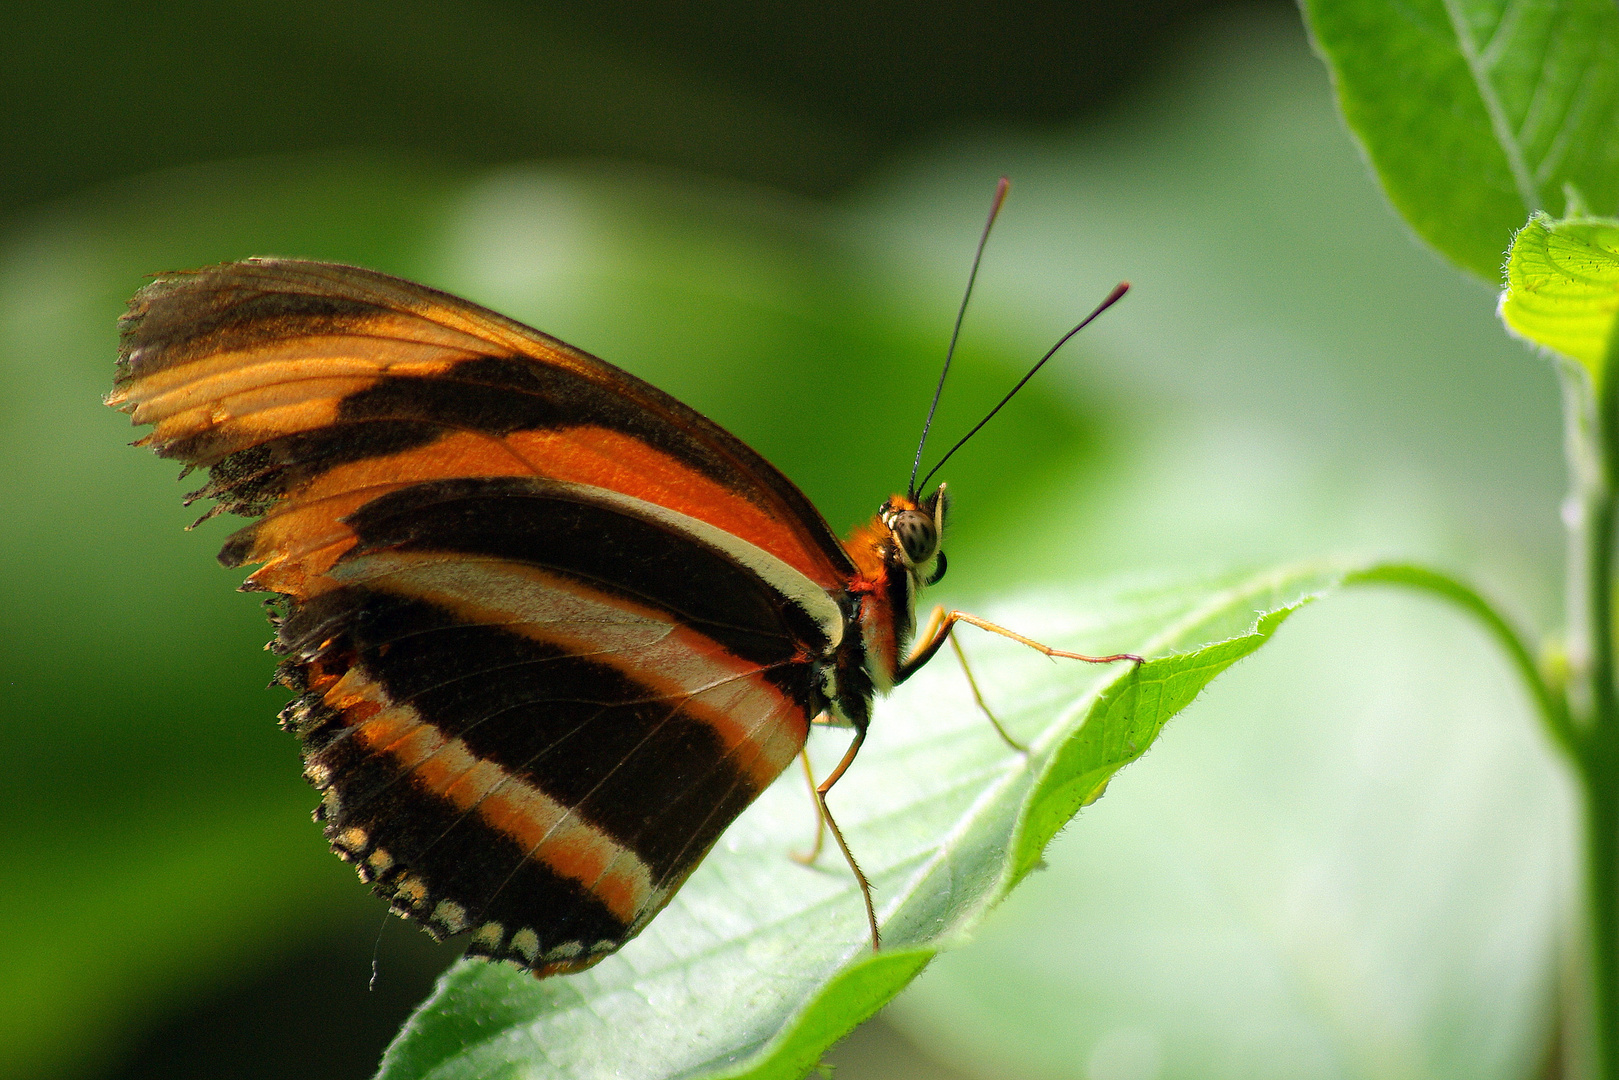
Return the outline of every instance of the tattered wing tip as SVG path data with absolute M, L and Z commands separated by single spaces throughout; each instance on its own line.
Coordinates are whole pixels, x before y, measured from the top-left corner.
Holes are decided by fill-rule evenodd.
M 152 279 L 132 296 L 125 311 L 118 319 L 120 335 L 118 355 L 115 365 L 115 391 L 139 376 L 146 360 L 148 348 L 156 344 L 154 352 L 159 355 L 164 351 L 160 340 L 154 344 L 150 337 L 162 338 L 163 307 L 177 294 L 199 279 L 225 271 L 244 262 L 257 264 L 266 260 L 250 258 L 236 262 L 224 262 L 193 269 L 163 271 L 149 275 Z M 152 320 L 160 324 L 155 335 L 148 333 Z
M 118 319 L 120 339 L 116 368 L 115 386 L 120 386 L 133 378 L 140 359 L 138 340 L 143 324 L 155 303 L 159 302 L 174 290 L 179 281 L 203 272 L 212 267 L 199 270 L 162 272 L 151 275 L 153 280 L 139 289 L 130 299 L 124 312 Z
M 217 503 L 186 527 L 187 532 L 194 529 L 223 512 L 226 507 L 221 503 Z M 193 500 L 188 498 L 185 503 L 188 507 Z
M 255 542 L 258 522 L 247 526 L 228 537 L 218 553 L 217 558 L 221 565 L 227 568 L 237 568 L 252 561 L 252 553 Z

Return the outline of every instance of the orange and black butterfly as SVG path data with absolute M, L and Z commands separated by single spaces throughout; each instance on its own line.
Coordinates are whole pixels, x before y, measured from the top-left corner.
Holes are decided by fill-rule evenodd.
M 981 621 L 940 609 L 913 645 L 915 595 L 943 574 L 944 490 L 892 496 L 872 521 L 841 543 L 804 495 L 755 451 L 691 408 L 606 362 L 477 305 L 420 285 L 356 267 L 293 260 L 255 259 L 160 277 L 137 294 L 123 320 L 118 378 L 107 402 L 154 429 L 137 443 L 211 473 L 196 497 L 257 521 L 228 538 L 218 558 L 226 565 L 262 564 L 242 588 L 275 594 L 277 678 L 297 695 L 280 719 L 302 742 L 306 776 L 323 795 L 317 814 L 334 849 L 400 913 L 439 937 L 470 932 L 469 954 L 511 961 L 540 975 L 581 970 L 621 947 L 657 914 L 729 825 L 802 751 L 812 721 L 852 725 L 856 735 L 841 765 L 818 789 L 819 808 L 846 853 L 823 797 L 864 740 L 874 695 L 908 679 L 943 645 L 955 620 Z

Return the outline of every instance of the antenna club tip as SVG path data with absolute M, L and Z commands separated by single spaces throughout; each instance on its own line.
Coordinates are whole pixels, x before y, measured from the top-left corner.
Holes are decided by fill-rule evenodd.
M 998 213 L 1009 192 L 1011 183 L 1008 177 L 1002 175 L 998 181 L 992 206 L 991 219 Z

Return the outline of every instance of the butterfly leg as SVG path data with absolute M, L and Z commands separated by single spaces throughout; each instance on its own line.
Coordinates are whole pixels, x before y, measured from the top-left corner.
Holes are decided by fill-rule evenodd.
M 1029 748 L 1013 739 L 987 705 L 976 682 L 958 638 L 952 633 L 947 633 L 952 648 L 959 661 L 976 703 L 1005 743 L 1019 753 L 1027 755 Z
M 811 865 L 817 860 L 822 850 L 826 826 L 826 820 L 822 810 L 821 797 L 818 791 L 806 743 L 800 755 L 804 773 L 815 810 L 816 819 L 815 838 L 809 853 L 793 852 L 789 853 L 794 860 L 806 866 Z
M 880 950 L 881 943 L 870 883 L 852 854 L 826 802 L 827 794 L 857 756 L 866 736 L 866 729 L 863 725 L 857 727 L 855 736 L 841 761 L 815 791 L 822 819 L 836 841 L 855 877 L 860 888 L 866 911 L 874 951 Z
M 902 683 L 927 663 L 948 640 L 961 663 L 976 702 L 1004 741 L 1015 750 L 1026 753 L 1026 748 L 1012 739 L 987 706 L 972 674 L 960 645 L 953 634 L 954 624 L 961 622 L 1009 638 L 1053 658 L 1073 659 L 1089 663 L 1107 663 L 1128 660 L 1138 665 L 1144 662 L 1142 657 L 1127 653 L 1093 656 L 1055 649 L 974 615 L 957 610 L 947 611 L 942 605 L 935 608 L 910 655 L 901 665 L 894 678 L 895 685 Z

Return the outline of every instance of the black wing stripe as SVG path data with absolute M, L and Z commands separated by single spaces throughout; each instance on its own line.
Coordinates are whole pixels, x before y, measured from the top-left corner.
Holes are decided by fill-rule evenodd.
M 424 483 L 374 499 L 344 521 L 359 538 L 338 565 L 381 550 L 445 552 L 523 562 L 574 577 L 606 592 L 651 604 L 699 628 L 739 656 L 764 667 L 793 659 L 800 641 L 814 653 L 825 652 L 829 643 L 822 625 L 796 602 L 727 555 L 683 532 L 600 503 L 585 501 L 570 486 L 522 478 L 481 478 Z

